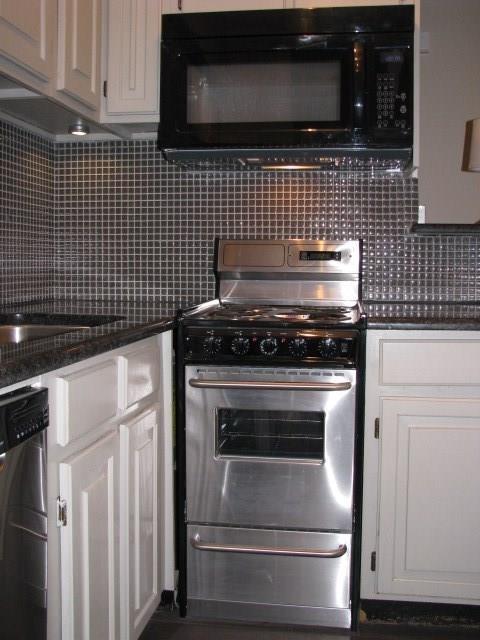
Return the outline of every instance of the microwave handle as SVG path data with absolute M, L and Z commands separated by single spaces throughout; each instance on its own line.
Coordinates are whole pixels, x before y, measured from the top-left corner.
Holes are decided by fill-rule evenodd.
M 353 60 L 353 85 L 352 89 L 353 93 L 353 128 L 358 129 L 365 130 L 366 126 L 365 117 L 366 117 L 365 104 L 366 82 L 365 66 L 366 64 L 364 42 L 354 41 L 352 54 Z
M 190 386 L 197 388 L 217 389 L 282 390 L 327 391 L 343 391 L 351 389 L 351 381 L 337 382 L 300 382 L 274 381 L 276 380 L 266 381 L 233 380 L 203 379 L 193 378 L 189 380 Z

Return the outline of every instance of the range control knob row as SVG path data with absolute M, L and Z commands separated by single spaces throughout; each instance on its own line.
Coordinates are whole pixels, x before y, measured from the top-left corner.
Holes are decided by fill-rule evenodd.
M 268 356 L 272 356 L 277 352 L 278 348 L 278 342 L 277 338 L 273 337 L 268 337 L 261 340 L 259 346 L 260 351 L 263 355 Z
M 237 336 L 232 339 L 231 344 L 231 351 L 236 355 L 245 355 L 249 352 L 250 348 L 250 341 L 248 337 L 242 336 Z

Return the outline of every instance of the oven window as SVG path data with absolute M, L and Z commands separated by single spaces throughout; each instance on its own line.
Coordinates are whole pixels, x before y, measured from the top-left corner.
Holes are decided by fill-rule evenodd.
M 216 457 L 232 457 L 291 458 L 324 460 L 325 412 L 284 411 L 217 408 L 216 413 Z
M 199 64 L 189 65 L 187 69 L 187 124 L 231 123 L 294 122 L 338 122 L 341 117 L 341 60 L 331 60 L 329 61 L 306 61 L 259 63 Z

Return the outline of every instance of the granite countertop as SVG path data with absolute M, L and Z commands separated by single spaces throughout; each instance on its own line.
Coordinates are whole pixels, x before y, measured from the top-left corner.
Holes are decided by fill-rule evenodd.
M 19 382 L 154 335 L 173 328 L 176 322 L 177 309 L 191 307 L 191 302 L 154 301 L 149 302 L 81 300 L 53 300 L 45 302 L 21 303 L 0 308 L 0 313 L 35 313 L 81 315 L 111 315 L 124 316 L 121 320 L 79 331 L 75 331 L 16 344 L 0 345 L 0 388 Z M 365 301 L 364 306 L 367 316 L 367 329 L 480 330 L 480 303 L 470 302 L 409 302 Z
M 54 300 L 38 303 L 20 303 L 0 308 L 0 313 L 35 313 L 81 315 L 109 315 L 124 316 L 121 320 L 79 331 L 75 331 L 15 344 L 0 344 L 0 388 L 74 363 L 93 356 L 163 332 L 174 327 L 177 309 L 191 306 L 187 303 L 155 301 L 150 303 L 88 300 Z
M 480 330 L 480 303 L 472 302 L 407 302 L 365 301 L 364 306 L 367 316 L 367 329 L 386 329 L 445 330 L 460 330 L 473 331 Z

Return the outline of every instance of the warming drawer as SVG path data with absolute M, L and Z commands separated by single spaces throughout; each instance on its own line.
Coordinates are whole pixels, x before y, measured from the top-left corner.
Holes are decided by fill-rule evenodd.
M 190 614 L 200 616 L 309 624 L 319 624 L 344 627 L 350 627 L 350 584 L 351 534 L 341 533 L 306 532 L 189 525 L 187 529 L 188 595 L 187 607 Z M 298 550 L 305 551 L 306 556 L 299 555 Z M 246 553 L 236 549 L 252 549 Z M 253 548 L 262 550 L 254 553 Z

